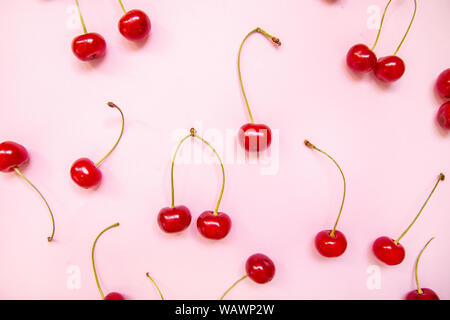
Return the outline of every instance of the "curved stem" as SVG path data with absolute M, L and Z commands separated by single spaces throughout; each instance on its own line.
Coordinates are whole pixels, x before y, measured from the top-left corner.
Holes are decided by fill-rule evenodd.
M 118 0 L 121 7 L 124 13 L 128 13 L 127 12 L 122 2 L 122 0 Z
M 226 291 L 225 292 L 221 297 L 220 300 L 223 300 L 226 295 L 239 283 L 248 277 L 248 275 L 245 275 L 238 280 Z
M 51 242 L 53 239 L 55 231 L 55 223 L 53 214 L 49 205 L 45 198 L 42 194 L 33 183 L 24 176 L 17 167 L 13 167 L 14 171 L 23 179 L 37 192 L 44 202 L 47 207 L 50 214 L 51 219 L 52 223 L 52 233 L 50 237 L 47 237 L 48 242 Z
M 87 33 L 87 29 L 82 15 L 81 10 L 79 5 L 78 0 L 76 0 L 76 5 L 78 9 L 80 19 L 84 33 L 85 34 Z
M 100 285 L 99 282 L 95 265 L 94 253 L 95 251 L 96 244 L 101 235 L 110 229 L 114 228 L 119 226 L 119 223 L 116 223 L 106 228 L 101 232 L 99 234 L 96 238 L 93 244 L 91 252 L 91 258 L 96 284 L 102 298 L 103 299 L 105 297 Z
M 406 38 L 410 30 L 415 18 L 417 10 L 417 2 L 418 1 L 414 0 L 414 12 L 411 20 L 406 32 L 403 37 L 400 43 L 394 53 L 394 55 L 396 55 L 400 49 Z M 390 4 L 393 0 L 389 0 L 387 4 L 383 13 L 380 25 L 375 42 L 371 49 L 372 50 L 374 50 L 378 42 L 381 32 L 386 14 Z
M 337 226 L 341 216 L 345 200 L 346 194 L 346 180 L 343 172 L 336 160 L 324 151 L 318 148 L 307 140 L 304 141 L 304 142 L 306 146 L 312 149 L 314 149 L 320 152 L 325 155 L 330 159 L 332 160 L 339 170 L 342 176 L 344 184 L 343 196 L 342 201 L 337 219 L 333 228 L 330 234 L 331 237 L 334 237 Z
M 410 229 L 414 224 L 417 220 L 427 204 L 431 197 L 435 191 L 440 182 L 445 180 L 445 175 L 442 173 L 441 173 L 435 185 L 425 202 L 421 208 L 419 212 L 416 216 L 412 222 L 407 228 L 400 236 L 395 242 L 395 244 L 399 244 L 398 243 Z
M 240 62 L 242 49 L 245 42 L 249 37 L 251 35 L 256 32 L 261 34 L 272 40 L 273 42 L 279 46 L 281 46 L 281 43 L 279 39 L 269 34 L 260 28 L 259 27 L 249 32 L 243 40 L 240 46 L 238 56 L 238 71 L 240 84 L 247 108 L 251 122 L 254 123 L 254 119 L 251 112 L 249 104 L 244 87 L 242 78 L 241 69 L 241 64 Z
M 212 147 L 212 145 L 201 137 L 196 134 L 194 128 L 194 137 L 195 137 L 199 139 L 208 146 L 209 146 L 216 156 L 220 163 L 222 172 L 222 178 L 223 176 L 222 182 L 222 186 L 218 201 L 215 209 L 213 215 L 216 216 L 218 215 L 218 211 L 222 198 L 224 192 L 225 182 L 225 172 L 224 168 L 223 163 L 219 155 L 216 150 Z
M 156 288 L 161 298 L 161 300 L 164 300 L 163 296 L 161 292 L 161 291 L 158 286 L 154 280 L 149 274 L 147 271 L 146 275 L 152 282 Z
M 184 142 L 186 140 L 190 137 L 194 137 L 192 133 L 188 135 L 181 140 L 178 145 L 173 156 L 171 167 L 171 208 L 174 208 L 175 204 L 174 193 L 174 173 L 173 175 L 174 170 L 174 166 L 176 157 L 179 150 L 181 146 Z
M 106 103 L 109 107 L 117 109 L 120 112 L 122 120 L 122 125 L 120 134 L 116 142 L 110 151 L 99 161 L 94 165 L 97 167 L 114 151 L 121 139 L 124 131 L 124 122 L 125 124 L 124 116 L 122 111 L 118 106 L 111 102 Z
M 418 275 L 418 266 L 421 256 L 422 255 L 424 251 L 430 243 L 434 238 L 434 237 L 429 240 L 419 254 L 416 261 L 415 268 L 415 277 L 417 288 L 418 294 L 423 294 L 423 292 L 419 284 Z

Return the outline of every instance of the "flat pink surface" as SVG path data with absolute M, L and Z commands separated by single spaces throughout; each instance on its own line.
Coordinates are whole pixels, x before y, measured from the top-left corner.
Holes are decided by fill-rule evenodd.
M 229 294 L 228 299 L 400 299 L 414 287 L 413 267 L 417 254 L 431 236 L 437 237 L 422 257 L 420 272 L 421 285 L 434 289 L 443 299 L 450 299 L 450 262 L 448 235 L 450 224 L 450 181 L 441 184 L 416 225 L 402 240 L 408 255 L 400 266 L 387 267 L 376 261 L 370 250 L 373 240 L 382 235 L 397 237 L 415 216 L 442 170 L 450 176 L 450 135 L 439 130 L 434 118 L 442 102 L 434 91 L 434 82 L 440 72 L 449 67 L 449 0 L 420 1 L 415 24 L 399 53 L 408 67 L 403 79 L 389 86 L 376 82 L 372 74 L 360 77 L 350 73 L 345 64 L 346 51 L 355 43 L 373 44 L 377 30 L 369 28 L 373 5 L 384 8 L 386 0 L 334 1 L 308 0 L 263 0 L 229 1 L 218 0 L 124 1 L 126 8 L 140 8 L 149 14 L 153 27 L 150 40 L 139 46 L 129 43 L 118 34 L 117 23 L 122 13 L 116 1 L 80 1 L 88 29 L 102 34 L 108 42 L 108 55 L 100 63 L 83 63 L 75 59 L 70 49 L 71 39 L 81 32 L 72 0 L 37 0 L 29 1 L 3 1 L 0 6 L 1 54 L 0 141 L 13 140 L 27 147 L 32 160 L 24 172 L 43 191 L 54 210 L 57 226 L 54 244 L 45 241 L 51 229 L 47 211 L 38 195 L 14 174 L 0 174 L 0 299 L 99 299 L 90 262 L 91 245 L 99 231 L 119 220 L 121 226 L 105 234 L 98 244 L 95 258 L 104 292 L 118 291 L 130 299 L 158 299 L 157 294 L 144 273 L 151 272 L 167 299 L 216 299 L 243 274 L 247 256 L 262 251 L 276 262 L 277 274 L 271 283 L 260 286 L 246 279 Z M 177 236 L 164 235 L 156 224 L 157 211 L 170 204 L 170 160 L 177 140 L 193 126 L 212 143 L 225 160 L 227 182 L 221 209 L 232 217 L 234 227 L 225 241 L 213 242 L 203 239 L 196 230 L 195 219 L 202 211 L 214 209 L 220 188 L 221 171 L 210 152 L 201 153 L 200 142 L 186 143 L 175 171 L 176 203 L 188 205 L 195 220 L 187 231 Z M 243 75 L 256 121 L 268 124 L 275 132 L 270 169 L 268 164 L 245 163 L 227 147 L 232 133 L 248 120 L 237 77 L 236 58 L 239 44 L 247 32 L 259 26 L 281 38 L 283 45 L 278 50 L 258 34 L 249 39 L 242 57 Z M 342 257 L 330 260 L 320 257 L 312 246 L 315 233 L 334 224 L 341 200 L 342 182 L 338 171 L 328 159 L 302 146 L 304 137 L 330 153 L 340 162 L 348 180 L 348 195 L 339 229 L 345 233 L 350 246 Z M 70 180 L 69 169 L 73 161 L 85 155 L 96 161 L 111 147 L 120 130 L 120 114 L 106 107 L 105 101 L 113 101 L 123 108 L 126 118 L 125 134 L 115 153 L 100 166 L 105 179 L 97 191 L 83 191 Z M 392 54 L 408 24 L 413 9 L 411 1 L 403 0 L 392 3 L 377 51 L 378 56 Z M 189 161 L 189 152 L 200 154 L 199 161 Z M 380 287 L 370 285 L 378 273 Z

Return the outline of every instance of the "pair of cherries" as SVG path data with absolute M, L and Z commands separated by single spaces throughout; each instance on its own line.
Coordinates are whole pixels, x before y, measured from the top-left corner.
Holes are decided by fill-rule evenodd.
M 347 54 L 346 61 L 349 68 L 355 72 L 362 73 L 373 71 L 376 77 L 383 82 L 394 82 L 400 79 L 405 72 L 405 64 L 403 60 L 396 55 L 400 49 L 411 27 L 415 17 L 417 9 L 417 1 L 414 0 L 415 7 L 413 16 L 406 32 L 402 40 L 393 55 L 388 56 L 377 59 L 377 57 L 374 50 L 378 42 L 387 10 L 392 0 L 390 0 L 387 4 L 383 14 L 380 26 L 375 43 L 370 50 L 366 44 L 357 44 L 350 49 Z
M 450 67 L 441 73 L 438 78 L 436 82 L 436 90 L 440 96 L 444 99 L 450 99 Z M 450 101 L 447 101 L 440 107 L 437 116 L 437 120 L 440 125 L 443 129 L 450 130 Z
M 29 162 L 29 156 L 28 152 L 25 147 L 15 142 L 9 141 L 4 142 L 0 143 L 0 172 L 11 173 L 9 172 L 14 172 L 20 176 L 23 179 L 37 192 L 44 202 L 49 212 L 51 218 L 52 226 L 52 231 L 51 235 L 47 239 L 50 243 L 53 239 L 55 231 L 55 223 L 53 214 L 51 209 L 46 199 L 33 183 L 27 178 L 21 172 L 20 168 L 25 165 Z
M 106 49 L 107 47 L 105 39 L 99 34 L 94 32 L 88 32 L 82 16 L 78 1 L 76 0 L 76 5 L 77 5 L 84 33 L 74 38 L 72 42 L 72 51 L 77 58 L 83 61 L 88 61 L 103 57 L 106 53 Z M 120 33 L 127 39 L 131 41 L 139 41 L 147 38 L 151 29 L 151 23 L 149 18 L 145 12 L 137 9 L 126 11 L 121 0 L 119 0 L 119 4 L 124 12 L 124 14 L 119 21 L 118 26 Z
M 272 133 L 270 128 L 264 124 L 256 124 L 252 115 L 247 97 L 245 91 L 242 78 L 241 69 L 241 62 L 240 64 L 242 48 L 245 42 L 252 34 L 259 33 L 271 40 L 274 45 L 281 46 L 281 42 L 278 38 L 271 35 L 258 27 L 248 33 L 241 43 L 238 55 L 238 71 L 241 88 L 251 122 L 243 125 L 239 130 L 238 135 L 238 140 L 241 146 L 248 152 L 258 152 L 266 150 L 270 147 L 272 140 Z
M 189 135 L 183 138 L 179 143 L 174 154 L 171 167 L 171 193 L 172 199 L 171 206 L 161 209 L 157 217 L 158 224 L 162 230 L 168 233 L 178 233 L 187 229 L 192 221 L 192 217 L 190 211 L 186 206 L 182 205 L 175 206 L 174 193 L 174 178 L 173 176 L 174 166 L 177 154 L 182 144 L 189 138 L 197 138 L 207 145 L 214 153 L 219 161 L 221 166 L 223 179 L 221 192 L 215 209 L 214 211 L 205 211 L 197 218 L 197 230 L 206 238 L 214 240 L 219 240 L 224 238 L 229 234 L 232 224 L 230 217 L 225 213 L 218 211 L 224 190 L 225 182 L 225 173 L 222 161 L 216 150 L 204 139 L 197 135 L 196 130 L 192 128 Z

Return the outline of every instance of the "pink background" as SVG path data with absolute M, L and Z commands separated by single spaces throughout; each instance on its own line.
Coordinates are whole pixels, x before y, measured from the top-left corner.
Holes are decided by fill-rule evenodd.
M 149 14 L 153 25 L 151 39 L 139 47 L 128 42 L 119 35 L 116 25 L 122 13 L 115 0 L 80 1 L 88 29 L 106 37 L 109 52 L 103 62 L 85 64 L 75 59 L 70 49 L 71 39 L 81 32 L 70 0 L 27 1 L 3 1 L 0 7 L 1 53 L 0 141 L 16 140 L 28 148 L 32 160 L 24 172 L 43 191 L 54 210 L 57 226 L 54 244 L 45 242 L 50 230 L 49 218 L 41 199 L 15 174 L 0 175 L 0 299 L 99 299 L 90 263 L 90 249 L 97 232 L 119 220 L 121 226 L 105 234 L 97 246 L 96 262 L 105 293 L 119 291 L 129 299 L 158 299 L 156 292 L 144 274 L 149 271 L 157 281 L 167 299 L 216 299 L 243 274 L 246 257 L 260 251 L 274 259 L 278 270 L 273 282 L 261 286 L 245 280 L 227 296 L 232 299 L 399 299 L 414 288 L 413 265 L 420 250 L 431 236 L 437 236 L 422 258 L 420 273 L 421 285 L 432 288 L 444 299 L 450 299 L 450 262 L 448 236 L 450 225 L 450 182 L 441 184 L 419 221 L 402 241 L 408 255 L 400 266 L 387 267 L 377 262 L 369 250 L 374 239 L 382 235 L 397 237 L 415 216 L 441 171 L 450 175 L 450 136 L 439 129 L 434 118 L 442 102 L 434 91 L 434 82 L 440 72 L 449 66 L 449 0 L 421 1 L 414 26 L 399 53 L 408 66 L 404 78 L 391 85 L 379 84 L 372 75 L 360 77 L 349 72 L 344 61 L 347 50 L 359 41 L 372 45 L 377 31 L 367 27 L 369 5 L 384 7 L 386 0 L 333 1 L 307 0 L 228 0 L 162 1 L 124 0 L 126 8 L 141 8 Z M 170 159 L 179 134 L 195 125 L 225 157 L 221 142 L 208 133 L 237 129 L 248 120 L 239 87 L 236 69 L 236 55 L 242 37 L 257 25 L 281 38 L 283 46 L 276 50 L 258 34 L 250 37 L 242 57 L 243 74 L 256 121 L 268 124 L 279 136 L 272 150 L 279 160 L 279 170 L 271 175 L 261 174 L 261 165 L 226 162 L 227 183 L 221 209 L 231 216 L 234 224 L 230 235 L 220 243 L 204 240 L 193 225 L 180 236 L 163 235 L 156 223 L 157 211 L 170 204 Z M 176 168 L 176 203 L 188 205 L 195 219 L 202 211 L 213 209 L 220 189 L 220 167 L 205 161 L 201 164 L 180 163 Z M 345 233 L 350 246 L 341 258 L 330 260 L 319 257 L 312 245 L 316 232 L 333 226 L 341 200 L 342 184 L 339 173 L 328 159 L 302 146 L 306 137 L 340 161 L 348 180 L 348 195 L 339 229 Z M 72 183 L 68 171 L 73 161 L 85 155 L 96 161 L 111 147 L 120 129 L 120 115 L 104 106 L 110 99 L 123 108 L 126 118 L 125 134 L 115 153 L 102 164 L 103 183 L 97 191 L 83 191 Z M 378 56 L 392 54 L 400 40 L 412 13 L 412 1 L 398 0 L 391 6 L 377 51 Z M 381 290 L 370 290 L 366 285 L 372 265 L 381 267 Z M 68 290 L 69 266 L 81 268 L 81 289 Z M 181 155 L 192 150 L 189 142 Z M 205 151 L 206 161 L 214 157 Z M 202 150 L 197 141 L 193 150 Z

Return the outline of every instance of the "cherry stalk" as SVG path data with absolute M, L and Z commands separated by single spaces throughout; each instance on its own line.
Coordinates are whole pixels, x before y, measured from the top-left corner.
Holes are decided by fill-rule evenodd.
M 82 61 L 88 61 L 103 57 L 106 52 L 106 42 L 104 38 L 99 34 L 94 32 L 88 32 L 82 15 L 78 0 L 76 0 L 76 4 L 79 14 L 84 34 L 78 36 L 73 39 L 72 44 L 72 50 L 75 56 Z
M 374 255 L 381 261 L 388 265 L 398 265 L 404 260 L 405 256 L 405 251 L 404 247 L 400 244 L 400 240 L 402 239 L 415 223 L 419 217 L 432 196 L 438 186 L 440 182 L 445 180 L 445 176 L 442 172 L 438 178 L 437 182 L 423 205 L 418 213 L 412 222 L 400 236 L 395 240 L 389 237 L 383 236 L 375 240 L 372 247 Z
M 122 123 L 121 130 L 119 136 L 114 145 L 107 154 L 96 163 L 91 160 L 87 158 L 81 158 L 75 161 L 72 165 L 70 172 L 72 180 L 78 185 L 83 188 L 87 189 L 95 187 L 99 185 L 102 179 L 102 174 L 98 167 L 102 164 L 105 159 L 115 150 L 123 135 L 125 122 L 123 112 L 118 106 L 111 102 L 108 102 L 107 105 L 112 108 L 117 109 L 120 113 L 122 119 Z
M 259 284 L 264 284 L 270 282 L 274 278 L 276 269 L 274 264 L 272 260 L 267 256 L 263 254 L 258 253 L 251 256 L 247 259 L 246 266 L 246 275 L 243 276 L 232 285 L 222 296 L 219 300 L 223 300 L 228 293 L 238 284 L 242 281 L 248 278 Z
M 346 194 L 346 181 L 345 176 L 341 168 L 335 159 L 328 154 L 324 151 L 318 148 L 306 139 L 304 142 L 307 147 L 311 149 L 315 150 L 323 154 L 333 161 L 339 170 L 342 176 L 343 180 L 343 196 L 342 201 L 337 219 L 332 230 L 324 230 L 320 232 L 316 235 L 315 242 L 316 248 L 321 255 L 325 257 L 337 257 L 343 254 L 347 247 L 347 241 L 345 236 L 343 233 L 336 229 L 341 216 L 345 200 Z
M 161 300 L 164 300 L 164 298 L 160 289 L 155 281 L 150 275 L 147 271 L 146 275 L 151 281 L 157 290 L 161 298 Z
M 10 172 L 14 172 L 17 174 L 33 188 L 39 195 L 44 202 L 49 212 L 51 218 L 52 226 L 52 231 L 51 236 L 47 237 L 48 242 L 51 242 L 53 239 L 55 231 L 55 223 L 53 214 L 51 209 L 47 201 L 43 195 L 35 185 L 27 178 L 23 174 L 18 168 L 26 165 L 29 161 L 29 155 L 25 147 L 17 143 L 10 141 L 6 141 L 1 143 L 0 144 L 0 171 L 6 173 Z
M 270 147 L 272 136 L 270 128 L 266 125 L 262 124 L 256 124 L 253 117 L 243 83 L 241 71 L 241 61 L 240 63 L 242 49 L 247 39 L 254 33 L 259 33 L 272 41 L 275 45 L 281 46 L 281 42 L 278 38 L 271 35 L 258 27 L 248 33 L 241 43 L 238 55 L 238 71 L 240 84 L 251 122 L 244 125 L 240 128 L 238 136 L 241 146 L 244 147 L 246 151 L 255 151 L 257 152 L 262 151 Z
M 434 238 L 433 236 L 426 244 L 419 254 L 416 261 L 415 266 L 415 278 L 417 289 L 412 291 L 407 294 L 406 299 L 407 300 L 440 300 L 437 294 L 432 290 L 428 288 L 421 288 L 418 278 L 418 265 L 421 257 L 424 251 Z
M 151 23 L 149 18 L 146 13 L 140 10 L 135 9 L 128 11 L 125 8 L 122 1 L 118 0 L 124 14 L 120 20 L 118 26 L 120 33 L 127 39 L 131 41 L 138 41 L 146 38 L 150 32 L 151 28 Z
M 99 238 L 107 231 L 111 229 L 119 226 L 119 222 L 114 224 L 106 228 L 102 231 L 99 234 L 96 238 L 93 244 L 91 252 L 91 258 L 93 269 L 94 274 L 97 287 L 101 296 L 102 300 L 125 300 L 122 294 L 116 292 L 112 292 L 105 296 L 99 282 L 95 264 L 95 260 L 94 255 L 96 245 Z

